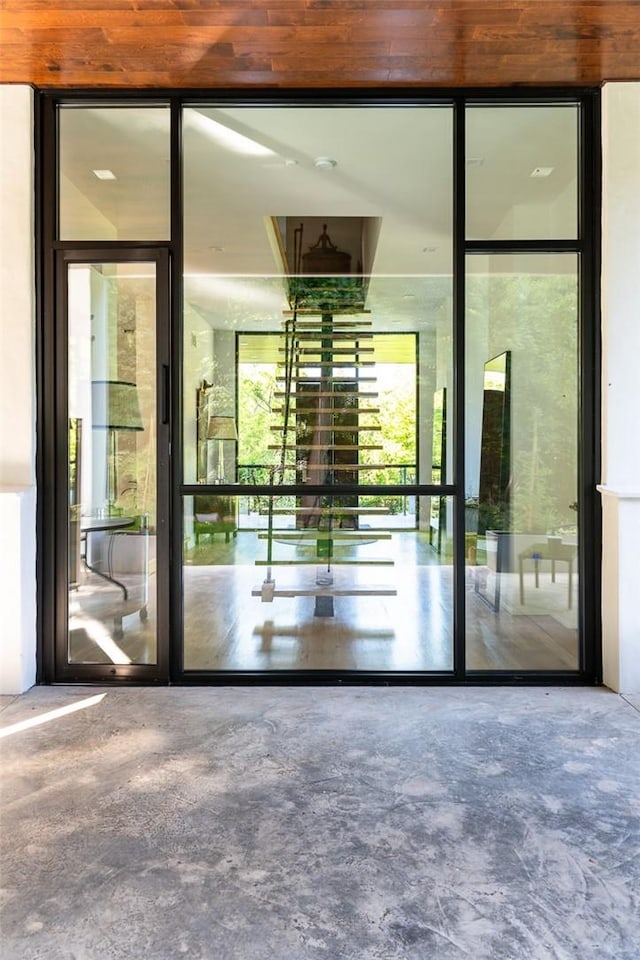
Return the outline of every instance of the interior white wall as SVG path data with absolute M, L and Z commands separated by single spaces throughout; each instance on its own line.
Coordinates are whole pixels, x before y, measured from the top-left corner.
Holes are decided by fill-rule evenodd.
M 213 332 L 213 340 L 215 387 L 212 403 L 212 411 L 213 415 L 236 417 L 236 409 L 235 396 L 236 388 L 235 377 L 236 361 L 235 334 L 233 330 L 216 328 Z M 222 442 L 223 469 L 224 476 L 228 483 L 234 480 L 236 446 L 233 442 Z M 218 468 L 219 443 L 214 443 L 215 455 L 216 473 Z
M 1 533 L 0 590 L 0 694 L 18 694 L 34 684 L 36 674 L 35 467 L 35 372 L 34 201 L 33 91 L 26 85 L 0 85 L 0 220 L 3 225 L 0 235 L 0 526 Z
M 489 358 L 489 306 L 486 300 L 487 287 L 485 290 L 485 302 L 481 303 L 478 291 L 475 298 L 479 308 L 472 322 L 467 322 L 465 335 L 465 499 L 478 498 L 481 454 L 484 374 L 484 364 Z M 490 257 L 478 256 L 473 260 L 476 270 L 490 272 Z
M 418 408 L 420 412 L 420 435 L 418 471 L 419 482 L 426 483 L 431 482 L 433 457 L 433 398 L 437 385 L 437 364 L 435 359 L 437 354 L 437 336 L 434 330 L 420 335 L 418 342 Z M 428 532 L 430 521 L 430 513 L 431 497 L 425 497 L 420 500 L 418 515 L 419 529 Z
M 197 459 L 198 453 L 197 430 L 197 391 L 205 381 L 210 384 L 213 380 L 213 337 L 210 323 L 186 300 L 184 307 L 183 406 L 183 440 L 184 474 L 186 482 L 193 483 L 197 482 Z M 185 509 L 185 517 L 191 512 Z
M 107 240 L 119 240 L 117 228 L 89 199 L 66 175 L 60 174 L 60 207 L 68 222 L 73 225 L 72 239 L 94 239 L 98 236 Z M 69 234 L 63 232 L 62 236 L 66 238 Z M 61 228 L 64 230 L 64 221 Z
M 640 379 L 637 373 L 640 344 L 640 83 L 609 83 L 603 87 L 602 97 L 603 138 L 602 284 L 602 392 L 603 464 L 601 489 L 603 496 L 603 659 L 605 684 L 618 692 L 640 693 L 640 605 L 638 601 L 637 571 L 640 548 L 640 445 L 636 440 L 640 409 Z

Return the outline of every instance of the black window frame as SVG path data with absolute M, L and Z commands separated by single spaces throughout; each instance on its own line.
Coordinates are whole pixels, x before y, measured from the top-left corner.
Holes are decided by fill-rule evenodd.
M 528 88 L 407 90 L 391 89 L 349 90 L 212 91 L 192 90 L 36 90 L 36 263 L 37 477 L 38 683 L 84 679 L 71 672 L 62 675 L 55 661 L 56 612 L 60 603 L 60 573 L 57 580 L 55 469 L 61 443 L 52 415 L 56 386 L 56 300 L 55 261 L 60 252 L 124 251 L 129 249 L 162 251 L 169 257 L 171 290 L 169 308 L 171 451 L 165 521 L 171 537 L 169 606 L 170 657 L 150 680 L 157 683 L 208 684 L 268 683 L 523 684 L 597 684 L 602 682 L 601 617 L 601 506 L 595 489 L 600 477 L 600 304 L 599 300 L 601 179 L 599 88 Z M 375 487 L 375 493 L 452 496 L 454 501 L 454 628 L 453 671 L 444 673 L 421 672 L 253 671 L 215 673 L 184 670 L 182 660 L 182 503 L 185 496 L 206 492 L 206 487 L 182 482 L 182 405 L 181 400 L 183 259 L 182 152 L 181 109 L 195 105 L 373 107 L 449 105 L 453 110 L 453 378 L 454 468 L 452 484 Z M 464 363 L 465 337 L 465 264 L 468 254 L 487 253 L 565 252 L 577 254 L 579 267 L 579 423 L 578 446 L 579 520 L 579 668 L 575 671 L 470 671 L 465 668 Z M 57 110 L 69 106 L 169 105 L 171 112 L 171 234 L 168 242 L 63 241 L 57 240 Z M 579 105 L 578 196 L 578 230 L 576 240 L 467 240 L 465 232 L 465 107 L 563 104 Z M 99 681 L 145 680 L 135 676 L 114 677 L 107 666 L 82 675 Z M 243 485 L 243 493 L 268 494 L 270 487 Z M 296 487 L 280 487 L 278 494 L 296 493 Z M 216 493 L 237 492 L 237 488 L 216 487 Z M 358 486 L 360 495 L 371 491 Z

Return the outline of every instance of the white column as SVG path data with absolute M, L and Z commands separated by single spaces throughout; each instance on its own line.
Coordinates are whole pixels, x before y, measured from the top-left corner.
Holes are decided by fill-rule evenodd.
M 626 693 L 640 693 L 640 444 L 637 439 L 640 416 L 640 83 L 609 83 L 603 89 L 602 333 L 603 365 L 602 393 L 603 469 L 601 491 L 603 495 L 603 629 L 604 683 L 615 690 Z
M 3 225 L 0 235 L 0 544 L 0 694 L 18 694 L 35 682 L 36 650 L 35 492 L 35 380 L 34 187 L 33 90 L 25 85 L 0 85 L 0 221 Z

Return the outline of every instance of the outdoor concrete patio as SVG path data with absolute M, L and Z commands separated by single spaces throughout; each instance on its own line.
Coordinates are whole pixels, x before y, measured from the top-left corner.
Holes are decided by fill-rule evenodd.
M 121 689 L 74 686 L 35 688 L 19 698 L 2 698 L 2 915 L 0 956 L 5 960 L 159 960 L 184 957 L 212 960 L 526 960 L 637 960 L 640 953 L 640 700 L 593 688 L 234 687 Z

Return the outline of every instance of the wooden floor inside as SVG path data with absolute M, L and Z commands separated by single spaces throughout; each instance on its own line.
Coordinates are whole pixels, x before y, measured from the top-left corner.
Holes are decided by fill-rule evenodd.
M 318 616 L 314 595 L 279 597 L 268 603 L 253 594 L 267 575 L 264 567 L 255 565 L 265 550 L 255 531 L 242 530 L 227 543 L 222 534 L 186 553 L 183 571 L 184 661 L 186 671 L 336 671 L 447 672 L 453 669 L 453 568 L 430 547 L 426 533 L 394 530 L 392 541 L 373 541 L 359 550 L 371 556 L 380 551 L 393 558 L 393 566 L 335 566 L 332 585 L 320 589 L 321 594 L 335 594 L 331 616 Z M 517 574 L 502 574 L 500 610 L 493 609 L 486 592 L 476 591 L 478 574 L 491 595 L 491 573 L 480 567 L 466 567 L 467 668 L 471 670 L 570 671 L 578 668 L 578 641 L 576 611 L 567 607 L 567 574 L 558 573 L 555 584 L 543 569 L 538 589 L 529 573 L 521 605 Z M 145 619 L 140 616 L 142 585 L 131 579 L 126 603 L 119 591 L 87 572 L 79 585 L 70 592 L 70 661 L 78 663 L 154 663 L 156 655 L 155 576 L 147 583 Z M 278 586 L 314 593 L 317 566 L 273 566 L 272 574 Z
M 314 596 L 277 597 L 270 603 L 252 595 L 265 577 L 265 569 L 254 565 L 264 548 L 250 531 L 241 531 L 236 541 L 228 544 L 220 539 L 187 554 L 184 570 L 185 669 L 189 670 L 236 671 L 307 670 L 402 671 L 450 671 L 453 666 L 453 568 L 435 553 L 424 532 L 394 531 L 392 541 L 362 547 L 361 556 L 388 555 L 394 560 L 392 567 L 335 567 L 333 585 L 325 592 L 341 594 L 343 590 L 380 587 L 380 595 L 356 596 L 335 595 L 332 616 L 318 616 Z M 467 568 L 466 612 L 468 670 L 577 670 L 577 632 L 575 612 L 566 608 L 567 586 L 566 575 L 558 574 L 554 584 L 542 572 L 540 589 L 534 589 L 532 573 L 528 578 L 524 605 L 519 603 L 517 575 L 502 574 L 502 604 L 496 612 L 475 589 L 475 567 Z M 315 583 L 316 566 L 275 567 L 271 570 L 277 588 L 311 590 Z M 391 586 L 397 595 L 387 595 Z

